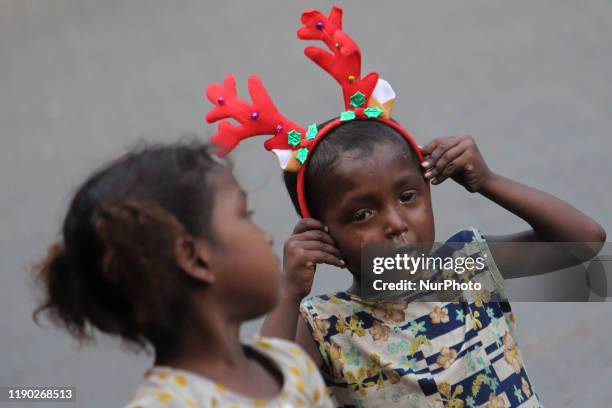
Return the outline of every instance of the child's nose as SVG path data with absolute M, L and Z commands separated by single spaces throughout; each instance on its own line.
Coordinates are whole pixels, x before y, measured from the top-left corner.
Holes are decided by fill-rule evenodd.
M 388 238 L 392 238 L 401 234 L 407 231 L 408 225 L 402 216 L 398 208 L 392 207 L 386 211 L 386 215 L 385 220 L 386 221 L 385 234 Z

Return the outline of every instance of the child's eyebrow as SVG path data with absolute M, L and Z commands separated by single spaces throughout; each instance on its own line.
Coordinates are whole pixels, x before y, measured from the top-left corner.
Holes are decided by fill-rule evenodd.
M 376 198 L 376 193 L 371 192 L 355 193 L 348 192 L 341 200 L 339 206 L 341 208 L 345 208 L 349 206 L 357 206 L 363 203 L 369 203 L 373 202 Z
M 397 187 L 401 187 L 406 185 L 407 184 L 414 185 L 415 188 L 422 177 L 419 174 L 418 176 L 412 171 L 406 171 L 404 172 L 398 173 L 397 178 L 394 184 Z
M 369 191 L 353 193 L 349 191 L 342 198 L 339 203 L 339 208 L 344 208 L 356 206 L 363 204 L 368 204 L 375 201 L 377 198 L 377 193 Z M 412 188 L 417 188 L 420 177 L 416 175 L 413 171 L 405 171 L 397 173 L 397 179 L 393 183 L 394 188 L 398 189 L 398 188 L 410 186 Z

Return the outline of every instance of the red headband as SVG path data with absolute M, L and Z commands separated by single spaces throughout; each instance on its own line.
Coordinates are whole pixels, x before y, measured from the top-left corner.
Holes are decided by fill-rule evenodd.
M 423 157 L 418 146 L 411 136 L 395 122 L 389 119 L 394 102 L 395 94 L 390 85 L 374 71 L 361 77 L 361 51 L 352 38 L 342 31 L 342 10 L 334 5 L 328 17 L 316 10 L 308 10 L 302 13 L 301 21 L 304 25 L 297 31 L 298 38 L 305 40 L 322 40 L 331 52 L 310 45 L 304 51 L 305 55 L 331 75 L 341 86 L 343 94 L 345 110 L 340 116 L 319 130 L 314 122 L 306 129 L 287 119 L 276 108 L 258 77 L 251 75 L 247 81 L 252 104 L 237 97 L 234 76 L 228 75 L 223 84 L 213 83 L 206 88 L 206 96 L 215 106 L 206 116 L 206 120 L 210 123 L 221 120 L 218 126 L 218 130 L 212 137 L 212 143 L 218 146 L 218 156 L 224 156 L 232 150 L 244 139 L 259 135 L 274 135 L 264 143 L 264 148 L 277 154 L 282 170 L 298 172 L 297 192 L 301 215 L 305 218 L 310 217 L 305 195 L 305 185 L 304 181 L 309 157 L 320 140 L 333 129 L 345 122 L 357 119 L 377 120 L 393 128 L 405 138 L 421 162 Z M 226 118 L 235 119 L 240 125 L 232 125 Z

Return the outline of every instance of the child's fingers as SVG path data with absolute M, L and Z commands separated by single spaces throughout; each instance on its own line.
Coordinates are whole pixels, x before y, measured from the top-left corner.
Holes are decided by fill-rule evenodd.
M 312 229 L 314 230 L 309 230 L 293 236 L 293 239 L 299 241 L 319 241 L 324 242 L 333 246 L 335 246 L 335 243 L 332 237 L 327 233 L 323 231 L 316 229 Z
M 426 171 L 424 175 L 426 179 L 432 179 L 444 173 L 447 176 L 451 174 L 458 168 L 454 162 L 458 158 L 463 154 L 465 150 L 465 146 L 460 143 L 445 151 L 442 155 L 437 158 L 439 159 L 431 164 L 431 165 Z M 433 158 L 428 159 L 433 161 Z
M 334 246 L 324 242 L 318 241 L 303 241 L 301 244 L 302 248 L 309 250 L 313 250 L 322 251 L 330 254 L 340 259 L 342 258 L 341 254 L 338 248 Z
M 315 251 L 309 251 L 309 257 L 311 261 L 318 264 L 322 263 L 343 268 L 347 265 L 345 262 L 339 258 L 326 252 L 314 250 Z
M 327 231 L 327 227 L 320 221 L 313 218 L 304 218 L 299 221 L 294 228 L 293 233 L 295 234 L 299 234 L 306 231 L 311 230 L 322 230 Z
M 431 155 L 435 149 L 442 145 L 448 144 L 449 140 L 458 137 L 456 136 L 450 136 L 446 137 L 438 137 L 434 139 L 426 145 L 421 147 L 420 145 L 421 152 L 425 155 Z
M 465 168 L 466 160 L 464 156 L 460 156 L 460 157 L 448 164 L 444 170 L 440 174 L 436 176 L 431 179 L 431 183 L 435 185 L 439 184 L 446 180 L 447 178 L 452 176 L 455 171 L 460 168 Z
M 452 136 L 450 137 L 436 139 L 431 143 L 436 145 L 435 146 L 428 155 L 429 156 L 422 164 L 423 167 L 427 169 L 433 166 L 444 153 L 459 143 L 461 139 L 459 136 Z
M 432 184 L 436 185 L 440 184 L 448 178 L 444 176 L 438 176 L 440 177 L 433 178 L 431 181 Z
M 457 169 L 462 169 L 466 168 L 467 160 L 468 160 L 465 154 L 465 148 L 460 155 L 455 159 L 450 162 L 445 168 L 440 171 L 440 176 L 446 178 L 451 176 L 455 173 Z
M 439 139 L 434 139 L 426 145 L 424 146 L 420 146 L 421 151 L 423 154 L 424 155 L 429 155 L 435 148 L 439 142 Z

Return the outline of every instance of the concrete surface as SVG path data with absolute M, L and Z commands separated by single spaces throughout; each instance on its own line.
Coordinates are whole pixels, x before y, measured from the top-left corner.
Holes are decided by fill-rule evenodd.
M 195 131 L 205 136 L 212 130 L 201 120 L 209 106 L 202 96 L 207 81 L 221 81 L 227 71 L 235 73 L 244 96 L 246 75 L 258 72 L 283 113 L 306 124 L 332 116 L 342 109 L 336 84 L 302 55 L 303 44 L 295 38 L 301 10 L 311 7 L 330 9 L 330 2 L 159 0 L 0 0 L 0 211 L 1 217 L 0 240 L 0 385 L 69 385 L 77 387 L 78 407 L 118 407 L 129 399 L 151 359 L 122 349 L 117 341 L 101 335 L 96 345 L 79 348 L 66 334 L 54 328 L 40 329 L 29 318 L 36 301 L 26 271 L 55 238 L 73 189 L 96 167 L 140 140 L 173 141 L 184 131 Z M 365 69 L 377 69 L 399 94 L 394 114 L 421 144 L 440 134 L 472 133 L 492 170 L 560 196 L 601 222 L 610 234 L 612 207 L 610 187 L 612 148 L 612 2 L 606 0 L 558 1 L 445 0 L 441 1 L 340 1 L 345 9 L 345 28 L 362 46 Z M 609 303 L 584 304 L 515 303 L 521 342 L 534 387 L 547 407 L 608 407 L 612 396 L 612 310 Z M 238 176 L 249 193 L 256 221 L 273 233 L 278 253 L 296 219 L 280 181 L 275 159 L 261 148 L 261 141 L 250 141 L 234 155 Z M 487 233 L 514 232 L 526 227 L 524 223 L 486 200 L 448 182 L 433 190 L 439 239 L 466 225 L 476 225 Z M 342 288 L 348 280 L 342 271 L 322 267 L 316 282 L 315 294 L 325 287 Z M 244 326 L 245 337 L 257 329 L 259 321 Z

